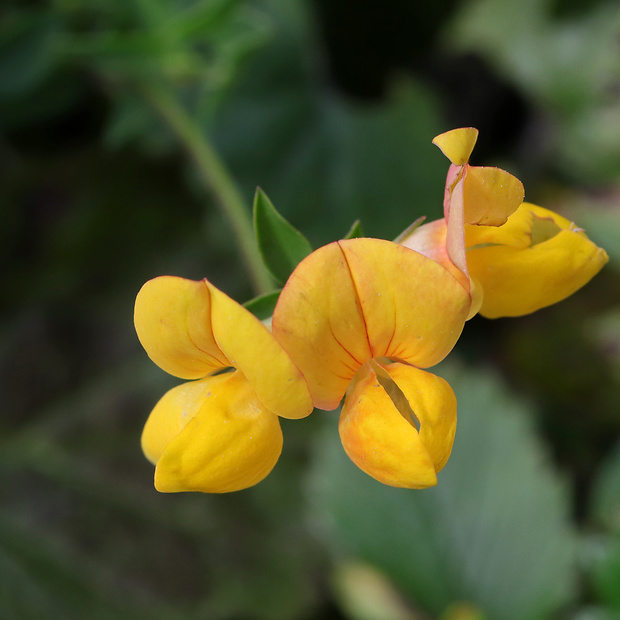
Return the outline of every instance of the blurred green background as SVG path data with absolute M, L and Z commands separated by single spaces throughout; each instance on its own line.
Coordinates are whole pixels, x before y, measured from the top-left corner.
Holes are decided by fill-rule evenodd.
M 305 0 L 6 0 L 0 9 L 0 182 L 2 275 L 0 365 L 0 619 L 414 620 L 620 619 L 620 10 L 617 2 L 582 0 L 436 0 Z M 286 448 L 274 472 L 256 488 L 229 495 L 159 495 L 152 488 L 152 468 L 139 451 L 140 430 L 157 398 L 177 382 L 149 362 L 132 330 L 133 300 L 143 281 L 163 273 L 210 280 L 241 302 L 253 294 L 230 230 L 194 160 L 190 143 L 162 101 L 184 112 L 190 136 L 208 137 L 235 179 L 249 210 L 254 189 L 260 184 L 280 211 L 316 246 L 343 236 L 357 217 L 368 235 L 392 239 L 418 216 L 440 217 L 447 161 L 430 142 L 437 133 L 471 124 L 481 131 L 472 163 L 502 166 L 523 180 L 528 200 L 559 211 L 576 222 L 610 254 L 610 263 L 589 286 L 558 306 L 519 319 L 471 320 L 454 352 L 437 370 L 451 381 L 459 400 L 459 426 L 453 455 L 433 490 L 407 491 L 381 486 L 349 464 L 338 441 L 336 413 L 317 412 L 302 422 L 283 421 Z

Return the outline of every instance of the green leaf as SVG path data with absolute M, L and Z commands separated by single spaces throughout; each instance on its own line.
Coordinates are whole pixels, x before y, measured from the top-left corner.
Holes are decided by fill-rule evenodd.
M 422 491 L 396 489 L 380 484 L 360 471 L 348 460 L 340 444 L 335 418 L 317 442 L 311 485 L 311 502 L 325 526 L 329 543 L 371 563 L 393 580 L 412 601 L 439 615 L 452 603 L 469 600 L 486 616 L 495 620 L 528 620 L 548 618 L 550 613 L 571 598 L 576 538 L 569 522 L 569 496 L 550 466 L 531 426 L 528 406 L 506 391 L 496 376 L 488 372 L 467 370 L 449 366 L 442 373 L 450 381 L 459 401 L 459 423 L 452 458 L 439 476 L 438 487 Z
M 599 471 L 598 477 L 595 482 L 592 494 L 592 516 L 594 520 L 620 536 L 620 442 L 611 454 L 603 464 Z
M 268 319 L 272 316 L 281 291 L 277 290 L 254 298 L 242 305 L 259 319 L 262 321 Z
M 348 232 L 344 237 L 344 239 L 350 239 L 364 237 L 364 234 L 361 226 L 361 222 L 358 218 L 352 225 Z
M 396 243 L 401 243 L 405 239 L 415 230 L 423 224 L 427 216 L 420 216 L 393 240 Z
M 593 578 L 594 586 L 597 593 L 597 600 L 601 601 L 615 610 L 620 612 L 620 539 L 616 539 L 603 550 L 602 556 L 595 567 Z
M 260 253 L 268 270 L 279 284 L 284 285 L 286 281 L 299 262 L 313 251 L 307 239 L 280 215 L 264 192 L 259 188 L 257 188 L 254 201 L 254 225 L 256 237 Z

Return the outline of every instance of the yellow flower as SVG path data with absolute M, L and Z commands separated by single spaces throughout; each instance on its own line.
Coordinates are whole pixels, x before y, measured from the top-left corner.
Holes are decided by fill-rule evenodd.
M 606 252 L 590 241 L 584 232 L 567 219 L 549 210 L 524 202 L 502 227 L 478 226 L 466 226 L 467 261 L 470 277 L 480 284 L 484 292 L 480 313 L 489 318 L 525 315 L 563 300 L 588 283 L 602 268 L 608 260 Z
M 470 295 L 454 277 L 434 261 L 394 243 L 375 239 L 355 239 L 332 243 L 314 252 L 298 265 L 282 292 L 273 316 L 273 333 L 306 377 L 315 406 L 328 410 L 336 409 L 346 392 L 338 429 L 345 451 L 362 470 L 383 483 L 398 487 L 423 488 L 436 484 L 436 474 L 445 464 L 451 451 L 456 423 L 456 400 L 450 386 L 442 379 L 424 370 L 442 360 L 453 347 L 461 333 L 470 305 Z
M 278 417 L 300 418 L 309 414 L 313 408 L 307 385 L 300 372 L 266 327 L 254 316 L 206 280 L 194 281 L 165 275 L 147 282 L 137 295 L 134 318 L 137 334 L 149 357 L 166 372 L 184 379 L 195 380 L 176 387 L 164 395 L 150 415 L 142 434 L 142 448 L 147 458 L 155 464 L 155 487 L 162 492 L 196 491 L 209 492 L 228 492 L 250 487 L 265 478 L 276 463 L 282 448 L 282 435 Z
M 471 317 L 478 312 L 489 318 L 524 315 L 564 299 L 586 284 L 608 261 L 606 253 L 590 241 L 584 233 L 571 222 L 551 211 L 523 202 L 523 186 L 517 178 L 498 168 L 472 166 L 467 164 L 479 133 L 473 127 L 448 131 L 432 140 L 452 162 L 447 177 L 444 201 L 444 218 L 421 226 L 401 241 L 404 245 L 436 260 L 452 273 L 470 291 L 472 298 Z

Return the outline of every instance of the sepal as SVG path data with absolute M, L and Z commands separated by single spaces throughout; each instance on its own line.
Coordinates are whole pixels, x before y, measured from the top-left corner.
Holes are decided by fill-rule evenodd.
M 257 188 L 254 199 L 253 212 L 254 229 L 259 251 L 266 267 L 278 284 L 282 286 L 300 261 L 312 252 L 312 248 L 305 236 L 292 226 L 277 210 L 261 188 Z

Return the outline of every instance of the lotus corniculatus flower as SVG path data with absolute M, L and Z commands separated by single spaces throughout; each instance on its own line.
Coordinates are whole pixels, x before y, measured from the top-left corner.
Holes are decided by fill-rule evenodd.
M 279 417 L 300 418 L 309 414 L 313 408 L 307 385 L 300 372 L 266 327 L 253 315 L 206 280 L 194 281 L 166 275 L 147 282 L 137 296 L 135 307 L 135 324 L 139 339 L 151 359 L 165 371 L 179 378 L 191 380 L 168 391 L 157 404 L 147 420 L 142 437 L 142 447 L 147 458 L 155 464 L 155 487 L 162 492 L 196 491 L 209 492 L 229 492 L 255 485 L 269 474 L 279 457 L 283 443 Z
M 318 249 L 302 261 L 293 272 L 281 294 L 273 316 L 273 333 L 305 376 L 316 408 L 335 410 L 345 396 L 339 423 L 339 431 L 345 451 L 358 467 L 379 481 L 396 487 L 425 488 L 436 484 L 438 472 L 447 461 L 451 451 L 456 423 L 456 401 L 453 391 L 445 380 L 425 370 L 441 361 L 453 347 L 461 333 L 471 305 L 470 294 L 455 277 L 435 261 L 393 242 L 362 238 L 336 242 Z
M 444 218 L 422 225 L 400 241 L 406 246 L 434 259 L 455 275 L 472 293 L 471 317 L 477 312 L 488 318 L 524 315 L 563 300 L 590 281 L 608 261 L 607 254 L 588 239 L 584 232 L 567 219 L 547 209 L 523 202 L 524 193 L 522 183 L 509 173 L 497 168 L 470 166 L 468 161 L 478 136 L 478 131 L 472 127 L 449 131 L 436 137 L 433 141 L 452 162 L 447 177 L 444 201 Z

